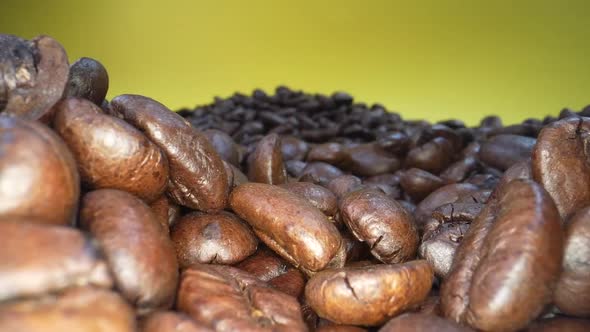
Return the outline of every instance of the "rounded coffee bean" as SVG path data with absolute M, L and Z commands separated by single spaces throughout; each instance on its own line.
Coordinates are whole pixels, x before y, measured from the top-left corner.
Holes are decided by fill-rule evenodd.
M 444 279 L 449 272 L 451 268 L 456 251 L 464 235 L 470 226 L 468 224 L 454 222 L 456 223 L 445 223 L 441 224 L 433 231 L 428 235 L 425 236 L 419 248 L 419 255 L 431 264 L 435 274 L 438 277 Z
M 339 200 L 348 193 L 357 189 L 362 185 L 362 180 L 354 175 L 342 175 L 333 179 L 327 184 L 327 188 L 336 195 Z
M 461 182 L 466 178 L 473 172 L 478 169 L 479 165 L 479 160 L 475 157 L 466 157 L 454 163 L 449 166 L 440 174 L 440 178 L 447 182 Z
M 328 189 L 322 186 L 307 182 L 288 182 L 279 186 L 306 199 L 314 206 L 324 213 L 328 217 L 331 219 L 335 217 L 338 211 L 338 206 L 337 197 Z
M 321 162 L 325 162 L 334 165 L 338 165 L 342 163 L 346 158 L 347 154 L 343 145 L 338 143 L 326 143 L 322 144 L 319 144 L 311 148 L 307 156 L 307 161 L 310 162 L 316 161 Z
M 14 302 L 10 302 L 0 305 L 0 331 L 21 332 L 53 332 L 76 331 L 117 332 L 136 332 L 135 314 L 129 304 L 116 293 L 108 290 L 89 287 L 80 288 L 71 288 L 58 295 L 48 295 L 34 299 L 26 299 Z
M 229 212 L 222 212 L 215 214 L 204 214 L 197 211 L 181 217 L 171 229 L 170 236 L 175 247 L 180 268 L 185 268 L 195 263 L 233 264 L 239 262 L 254 253 L 257 247 L 258 241 L 247 224 Z
M 496 198 L 489 201 L 484 209 L 472 224 L 456 253 L 452 268 L 441 288 L 441 310 L 446 317 L 485 331 L 507 330 L 514 331 L 523 328 L 540 314 L 545 306 L 552 300 L 552 294 L 561 269 L 563 246 L 563 234 L 560 217 L 553 201 L 546 191 L 539 185 L 529 180 L 514 180 L 502 188 L 497 194 Z
M 530 157 L 536 142 L 534 138 L 516 135 L 497 135 L 487 140 L 482 144 L 478 155 L 481 161 L 488 165 L 504 171 L 513 165 Z
M 178 277 L 178 266 L 173 245 L 168 236 L 159 223 L 158 219 L 144 202 L 130 194 L 122 191 L 110 189 L 101 189 L 89 193 L 84 196 L 80 216 L 81 226 L 86 230 L 97 240 L 114 276 L 116 286 L 124 297 L 137 308 L 139 314 L 143 314 L 159 308 L 167 308 L 172 305 Z
M 450 164 L 453 153 L 453 147 L 450 141 L 442 137 L 438 137 L 425 144 L 409 151 L 405 161 L 405 168 L 418 168 L 435 174 L 439 174 L 443 170 Z
M 295 298 L 273 288 L 248 273 L 232 267 L 227 266 L 196 264 L 183 271 L 177 296 L 176 307 L 190 316 L 197 322 L 217 331 L 308 331 L 303 319 L 300 306 Z
M 0 237 L 2 245 L 0 252 L 0 302 L 16 298 L 30 297 L 58 291 L 68 287 L 90 285 L 108 288 L 112 287 L 112 280 L 106 263 L 100 257 L 93 243 L 78 230 L 68 227 L 30 223 L 28 219 L 7 218 L 0 218 Z
M 64 97 L 70 97 L 83 98 L 92 102 L 98 106 L 101 106 L 106 96 L 109 85 L 109 77 L 106 69 L 98 60 L 84 57 L 79 59 L 70 66 L 68 81 L 64 91 Z
M 345 158 L 343 162 L 343 168 L 358 176 L 372 176 L 387 173 L 395 172 L 400 168 L 401 164 L 399 159 L 395 156 L 381 149 L 375 144 L 365 144 L 347 149 Z
M 414 261 L 401 264 L 391 265 L 382 264 L 365 267 L 333 269 L 323 271 L 318 273 L 309 280 L 305 289 L 305 299 L 319 316 L 339 324 L 375 326 L 382 324 L 392 317 L 421 303 L 427 296 L 432 286 L 433 274 L 429 264 L 425 261 Z
M 283 160 L 287 161 L 292 160 L 304 160 L 306 157 L 310 148 L 308 144 L 304 141 L 296 137 L 292 136 L 282 136 L 281 139 L 281 148 Z
M 0 115 L 0 149 L 1 153 L 0 164 L 0 215 L 7 217 L 20 217 L 29 218 L 45 223 L 62 225 L 71 224 L 76 212 L 80 190 L 79 176 L 74 159 L 64 142 L 47 127 L 38 122 L 8 116 Z
M 160 148 L 150 141 L 139 131 L 124 121 L 103 113 L 96 105 L 85 99 L 71 98 L 61 102 L 56 105 L 57 110 L 54 121 L 55 130 L 65 141 L 76 159 L 82 182 L 86 184 L 89 189 L 111 188 L 126 191 L 135 195 L 149 203 L 161 196 L 165 189 L 168 179 L 168 160 Z
M 0 112 L 12 114 L 31 120 L 42 120 L 46 123 L 50 123 L 52 106 L 61 98 L 68 79 L 69 66 L 67 56 L 62 46 L 49 36 L 40 36 L 28 41 L 12 35 L 0 34 Z
M 230 205 L 232 210 L 251 225 L 256 235 L 270 248 L 291 263 L 305 272 L 312 273 L 324 269 L 336 256 L 342 245 L 342 239 L 337 229 L 322 212 L 312 205 L 306 199 L 277 186 L 255 183 L 246 183 L 234 189 L 230 197 Z
M 475 185 L 460 183 L 462 184 L 453 184 L 447 185 L 436 190 L 429 195 L 418 204 L 414 213 L 416 223 L 419 229 L 423 229 L 425 224 L 431 216 L 433 211 L 440 206 L 450 203 L 454 203 L 461 197 L 477 193 L 478 189 Z
M 402 263 L 415 257 L 419 241 L 417 232 L 412 216 L 402 206 L 379 191 L 372 189 L 359 189 L 348 194 L 342 199 L 339 205 L 341 214 L 344 222 L 358 240 L 368 244 L 374 256 L 385 263 Z
M 435 190 L 445 185 L 445 182 L 437 176 L 426 171 L 415 168 L 411 168 L 403 173 L 400 178 L 400 184 L 403 190 L 415 201 L 419 202 Z
M 211 145 L 219 155 L 222 159 L 235 166 L 239 166 L 241 161 L 241 152 L 239 146 L 233 141 L 232 137 L 222 131 L 215 129 L 210 129 L 203 131 L 203 135 L 207 138 Z
M 469 328 L 434 315 L 415 313 L 406 313 L 392 319 L 379 330 L 379 332 L 427 332 L 431 331 L 444 332 L 465 332 L 474 331 Z
M 541 183 L 554 200 L 562 218 L 566 220 L 578 210 L 590 205 L 590 164 L 588 160 L 590 137 L 590 118 L 568 118 L 552 123 L 541 130 L 532 154 L 532 171 L 534 180 Z
M 143 132 L 148 138 L 162 149 L 168 158 L 170 168 L 169 173 L 168 193 L 178 204 L 207 212 L 220 210 L 225 207 L 229 190 L 226 173 L 222 160 L 205 137 L 196 130 L 184 119 L 153 99 L 137 95 L 120 95 L 110 102 L 115 115 L 122 118 Z
M 150 207 L 164 229 L 169 233 L 170 226 L 171 228 L 180 217 L 181 211 L 180 207 L 175 203 L 166 195 L 162 195 L 162 196 L 150 204 Z
M 211 332 L 215 331 L 208 327 L 193 320 L 189 317 L 181 313 L 170 311 L 158 311 L 149 315 L 142 321 L 141 328 L 141 332 Z
M 287 177 L 286 169 L 282 157 L 280 137 L 276 134 L 270 134 L 261 139 L 257 145 L 255 150 L 250 157 L 249 162 L 248 177 L 250 181 L 255 182 L 278 185 L 283 183 L 286 181 Z
M 565 249 L 563 259 L 563 269 L 555 290 L 554 301 L 556 305 L 562 313 L 573 316 L 590 317 L 590 208 L 584 208 L 578 212 L 567 222 L 565 232 Z
M 327 185 L 331 180 L 344 174 L 340 169 L 334 166 L 327 163 L 321 162 L 309 162 L 301 172 L 300 181 L 311 182 L 322 185 Z M 311 181 L 307 181 L 306 179 L 308 176 Z

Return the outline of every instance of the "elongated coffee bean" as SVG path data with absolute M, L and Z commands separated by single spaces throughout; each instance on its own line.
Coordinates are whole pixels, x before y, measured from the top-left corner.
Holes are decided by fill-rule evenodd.
M 249 167 L 248 177 L 250 181 L 269 184 L 273 184 L 277 185 L 285 182 L 287 177 L 286 169 L 283 160 L 281 149 L 281 144 L 280 137 L 276 134 L 270 134 L 261 139 L 257 145 L 250 160 Z

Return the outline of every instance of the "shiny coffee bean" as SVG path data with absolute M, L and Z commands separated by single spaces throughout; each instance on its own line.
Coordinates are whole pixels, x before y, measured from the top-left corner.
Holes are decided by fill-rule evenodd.
M 506 330 L 515 331 L 523 328 L 540 314 L 543 309 L 552 299 L 552 293 L 560 273 L 563 248 L 563 235 L 559 214 L 550 196 L 540 185 L 528 180 L 513 180 L 497 193 L 496 199 L 492 199 L 472 224 L 456 253 L 451 271 L 442 285 L 441 294 L 441 308 L 444 315 L 455 321 L 465 323 L 475 328 L 487 331 Z
M 307 156 L 307 162 L 313 162 L 315 161 L 320 162 L 325 162 L 334 165 L 338 165 L 345 161 L 347 154 L 343 145 L 338 143 L 325 143 L 323 144 L 319 144 L 311 148 Z
M 513 165 L 530 157 L 534 146 L 537 141 L 533 138 L 515 135 L 497 135 L 484 142 L 481 147 L 478 155 L 481 161 L 488 165 L 504 171 Z
M 374 144 L 365 144 L 347 149 L 345 158 L 343 162 L 343 168 L 358 176 L 372 176 L 387 173 L 395 172 L 400 168 L 401 164 L 398 158 L 393 155 L 386 152 Z
M 233 264 L 239 262 L 254 253 L 257 247 L 258 241 L 247 224 L 229 212 L 222 212 L 215 214 L 205 214 L 198 212 L 194 212 L 181 217 L 171 229 L 170 236 L 175 248 L 180 268 L 185 268 L 195 263 L 228 264 Z
M 146 97 L 135 95 L 120 95 L 111 101 L 114 114 L 130 123 L 140 130 L 152 141 L 162 149 L 168 158 L 170 170 L 169 175 L 168 193 L 178 204 L 207 212 L 220 210 L 225 207 L 228 191 L 227 176 L 221 159 L 205 137 L 190 126 L 188 122 L 156 101 Z
M 77 230 L 68 227 L 31 223 L 28 219 L 6 218 L 0 218 L 0 235 L 2 246 L 0 253 L 0 301 L 18 298 L 38 296 L 47 293 L 59 291 L 68 287 L 91 285 L 107 288 L 111 288 L 113 282 L 106 264 L 101 257 L 93 243 Z
M 402 263 L 415 257 L 419 241 L 417 231 L 412 216 L 400 205 L 396 201 L 373 189 L 360 189 L 346 195 L 339 204 L 342 217 L 344 222 L 358 240 L 368 244 L 373 255 L 384 263 Z
M 407 313 L 392 319 L 379 330 L 379 332 L 427 332 L 431 331 L 444 332 L 465 332 L 474 331 L 469 328 L 448 320 L 442 318 L 435 315 L 431 315 L 415 313 Z
M 476 157 L 466 157 L 448 166 L 440 175 L 440 178 L 447 182 L 453 183 L 462 181 L 468 177 L 472 173 L 478 169 L 480 165 Z
M 439 224 L 436 228 L 425 235 L 418 250 L 420 257 L 424 259 L 430 263 L 436 276 L 444 280 L 450 271 L 456 251 L 469 227 L 469 224 L 455 222 L 457 223 L 449 223 Z
M 236 144 L 232 138 L 232 137 L 222 131 L 215 129 L 209 129 L 202 132 L 209 142 L 214 149 L 222 159 L 235 166 L 239 166 L 241 161 L 241 153 L 239 145 Z
M 414 213 L 416 223 L 419 229 L 423 229 L 425 224 L 431 216 L 433 211 L 440 206 L 450 203 L 453 203 L 463 196 L 473 194 L 479 190 L 476 186 L 469 184 L 451 184 L 438 189 L 433 192 L 418 204 Z
M 414 201 L 419 202 L 435 190 L 445 185 L 445 182 L 439 177 L 421 169 L 411 168 L 403 173 L 400 178 L 400 184 L 402 188 Z
M 79 59 L 70 66 L 69 77 L 64 92 L 64 97 L 69 98 L 82 98 L 91 101 L 97 106 L 101 106 L 106 96 L 109 85 L 109 78 L 106 68 L 98 61 L 91 58 L 84 57 Z
M 295 298 L 272 288 L 265 283 L 248 273 L 235 268 L 226 266 L 196 264 L 183 271 L 177 296 L 176 307 L 190 316 L 197 322 L 217 331 L 308 331 L 303 319 L 300 306 Z
M 334 193 L 339 200 L 348 193 L 357 189 L 362 185 L 362 180 L 354 175 L 342 175 L 335 178 L 328 182 L 327 187 L 330 191 Z
M 213 332 L 214 330 L 193 320 L 189 317 L 183 314 L 171 311 L 158 311 L 149 315 L 142 321 L 140 330 L 143 332 Z
M 175 203 L 166 195 L 163 195 L 150 204 L 150 207 L 162 226 L 167 233 L 169 230 L 175 223 L 180 217 L 181 211 L 180 207 Z
M 253 183 L 246 183 L 234 189 L 230 197 L 230 205 L 232 210 L 251 225 L 256 235 L 270 248 L 289 262 L 307 273 L 317 272 L 328 266 L 342 248 L 342 239 L 336 227 L 328 221 L 324 214 L 305 199 L 280 187 L 265 184 Z
M 105 114 L 94 104 L 87 100 L 74 98 L 70 98 L 58 103 L 54 123 L 55 130 L 64 140 L 76 159 L 82 182 L 90 189 L 110 188 L 126 191 L 135 195 L 149 203 L 160 197 L 166 188 L 168 180 L 168 161 L 161 149 L 145 137 L 141 132 L 122 120 Z
M 590 331 L 590 320 L 586 319 L 573 318 L 565 317 L 555 317 L 557 318 L 546 319 L 538 321 L 530 325 L 526 330 L 526 332 L 561 332 L 565 331 L 570 332 L 585 332 Z
M 331 220 L 335 217 L 338 211 L 338 206 L 337 197 L 328 189 L 319 185 L 307 182 L 292 182 L 279 185 L 283 188 L 304 198 L 321 211 Z
M 68 77 L 69 67 L 67 55 L 62 46 L 49 36 L 40 36 L 28 41 L 12 35 L 0 34 L 0 112 L 11 114 L 30 120 L 41 120 L 45 123 L 51 123 L 51 108 L 62 96 Z
M 583 317 L 590 317 L 590 208 L 584 208 L 575 214 L 567 223 L 565 229 L 565 238 L 563 262 L 563 270 L 555 289 L 554 302 L 561 312 L 567 315 Z
M 10 302 L 0 305 L 0 331 L 21 332 L 53 332 L 76 331 L 111 332 L 136 332 L 136 326 L 134 312 L 127 302 L 116 293 L 109 290 L 85 287 L 67 289 L 64 293 L 56 295 L 51 294 L 38 298 Z
M 343 171 L 336 167 L 327 163 L 321 162 L 309 162 L 301 172 L 300 177 L 300 181 L 307 182 L 311 182 L 325 186 L 333 179 L 342 175 L 344 175 Z
M 533 178 L 547 190 L 555 202 L 562 218 L 566 220 L 578 210 L 590 205 L 590 166 L 588 162 L 590 135 L 590 118 L 568 118 L 553 123 L 545 127 L 540 133 L 532 154 L 532 168 Z
M 287 161 L 292 160 L 304 160 L 306 157 L 310 148 L 308 143 L 296 137 L 292 136 L 281 136 L 281 148 L 283 160 Z
M 433 275 L 429 264 L 425 261 L 413 261 L 407 263 L 392 265 L 375 265 L 366 267 L 333 269 L 320 272 L 310 279 L 306 285 L 305 294 L 306 300 L 319 316 L 340 324 L 375 326 L 382 324 L 390 318 L 419 304 L 425 299 L 432 285 Z
M 80 216 L 81 226 L 91 234 L 98 242 L 101 250 L 104 254 L 114 277 L 116 286 L 126 300 L 136 306 L 136 310 L 141 314 L 147 313 L 156 309 L 168 309 L 172 303 L 178 279 L 178 266 L 173 246 L 167 234 L 162 228 L 157 218 L 146 204 L 137 198 L 125 192 L 111 189 L 101 189 L 89 193 L 84 196 Z
M 282 157 L 280 137 L 276 134 L 269 134 L 259 141 L 254 152 L 249 158 L 248 179 L 253 182 L 272 184 L 276 185 L 284 183 L 286 181 L 287 177 L 286 169 Z
M 438 174 L 448 166 L 452 160 L 453 152 L 453 146 L 450 141 L 442 137 L 438 137 L 421 146 L 416 147 L 409 151 L 405 161 L 405 168 L 418 168 L 430 172 L 434 174 Z
M 20 217 L 33 219 L 40 222 L 61 225 L 71 224 L 76 212 L 80 190 L 79 176 L 74 158 L 62 140 L 52 131 L 42 124 L 37 122 L 4 115 L 0 115 L 0 215 L 7 217 Z

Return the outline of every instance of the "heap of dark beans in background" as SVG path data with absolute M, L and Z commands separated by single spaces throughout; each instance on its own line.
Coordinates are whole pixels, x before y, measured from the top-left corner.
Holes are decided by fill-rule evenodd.
M 557 118 L 532 119 L 506 127 L 497 116 L 485 117 L 477 127 L 468 127 L 458 119 L 440 122 L 408 121 L 378 105 L 366 106 L 342 91 L 327 97 L 279 87 L 272 95 L 260 90 L 216 100 L 212 104 L 175 113 L 151 98 L 125 94 L 106 101 L 108 74 L 98 61 L 83 57 L 70 66 L 62 46 L 45 35 L 29 41 L 0 34 L 0 331 L 473 331 L 590 331 L 590 117 L 590 107 L 578 112 L 565 109 Z

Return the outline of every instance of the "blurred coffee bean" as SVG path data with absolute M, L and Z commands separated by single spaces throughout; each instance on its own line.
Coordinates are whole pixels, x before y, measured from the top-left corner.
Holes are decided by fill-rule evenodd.
M 54 122 L 55 130 L 65 141 L 76 159 L 82 182 L 90 189 L 110 188 L 126 191 L 135 195 L 149 203 L 160 197 L 166 188 L 168 180 L 168 161 L 161 149 L 145 137 L 141 132 L 122 120 L 102 113 L 98 106 L 84 99 L 71 98 L 58 103 Z
M 170 236 L 175 248 L 179 266 L 182 269 L 196 263 L 225 264 L 234 264 L 253 254 L 256 250 L 258 241 L 247 224 L 229 212 L 222 212 L 215 214 L 205 214 L 198 212 L 193 212 L 180 218 L 171 229 Z
M 292 160 L 304 160 L 306 157 L 310 148 L 308 144 L 304 141 L 296 137 L 292 136 L 281 136 L 281 148 L 283 160 L 287 161 Z
M 193 320 L 189 317 L 183 314 L 171 311 L 159 311 L 151 314 L 144 318 L 144 319 L 141 323 L 141 331 L 144 332 L 213 332 L 214 330 Z
M 306 285 L 305 294 L 306 300 L 319 316 L 340 324 L 375 326 L 382 324 L 392 317 L 421 303 L 426 297 L 432 285 L 432 271 L 427 261 L 414 261 L 406 263 L 393 265 L 382 264 L 365 267 L 333 269 L 320 272 L 310 279 Z
M 50 224 L 64 225 L 73 223 L 80 193 L 79 176 L 74 158 L 62 140 L 46 126 L 36 121 L 32 121 L 4 115 L 0 115 L 0 215 L 4 217 L 21 217 Z
M 92 102 L 97 106 L 101 106 L 106 96 L 109 85 L 109 78 L 106 68 L 98 61 L 91 58 L 83 57 L 74 62 L 70 67 L 68 80 L 63 94 L 65 98 L 69 98 L 73 97 L 86 99 Z
M 287 171 L 290 176 L 298 178 L 302 175 L 303 171 L 307 165 L 307 163 L 302 161 L 296 160 L 287 160 L 285 163 L 285 167 Z
M 314 331 L 319 332 L 364 332 L 368 330 L 362 328 L 350 325 L 328 325 L 324 326 L 321 326 Z
M 477 170 L 479 166 L 478 159 L 474 157 L 466 157 L 452 164 L 448 167 L 440 174 L 440 178 L 445 181 L 450 183 L 461 182 L 466 178 L 473 172 Z
M 338 143 L 324 143 L 312 147 L 309 152 L 306 159 L 308 162 L 312 162 L 316 161 L 321 162 L 325 162 L 333 165 L 337 165 L 341 164 L 346 160 L 347 154 L 343 145 Z
M 406 154 L 409 148 L 410 140 L 408 136 L 402 132 L 394 132 L 379 138 L 377 142 L 378 147 L 384 150 L 397 156 L 402 156 Z
M 536 140 L 529 137 L 514 135 L 497 135 L 484 142 L 482 145 L 478 155 L 481 161 L 490 166 L 494 167 L 503 171 L 509 168 L 513 165 L 519 162 L 530 158 L 534 145 L 535 146 Z
M 443 180 L 437 176 L 423 170 L 415 168 L 411 168 L 403 173 L 400 178 L 400 184 L 402 188 L 414 201 L 419 202 L 435 190 L 441 187 L 445 184 Z
M 465 332 L 474 331 L 469 328 L 448 320 L 442 318 L 435 315 L 431 315 L 416 313 L 406 313 L 392 319 L 379 330 L 379 332 L 427 332 L 431 331 L 444 332 Z
M 270 248 L 286 260 L 306 273 L 311 273 L 319 271 L 328 266 L 341 248 L 342 244 L 341 236 L 335 226 L 327 220 L 326 216 L 304 198 L 280 187 L 256 183 L 246 183 L 234 189 L 230 197 L 230 205 L 232 210 L 251 225 L 256 235 Z
M 365 144 L 347 149 L 344 157 L 343 168 L 358 176 L 372 176 L 387 173 L 394 172 L 400 168 L 401 164 L 399 160 L 394 156 L 387 153 L 374 144 Z
M 209 129 L 202 132 L 202 133 L 207 139 L 210 143 L 213 148 L 218 154 L 222 159 L 235 166 L 239 166 L 241 161 L 241 153 L 240 148 L 234 141 L 230 136 L 222 131 L 215 129 Z
M 167 233 L 172 225 L 173 226 L 180 216 L 181 211 L 179 206 L 175 203 L 166 195 L 163 195 L 150 204 L 150 207 L 162 226 Z
M 423 145 L 410 150 L 405 160 L 405 168 L 418 168 L 435 174 L 439 174 L 443 170 L 451 163 L 453 154 L 453 147 L 450 141 L 442 137 L 437 137 Z
M 253 154 L 250 156 L 248 168 L 248 179 L 253 182 L 279 185 L 286 181 L 287 175 L 282 156 L 280 136 L 274 134 L 269 134 L 259 141 Z
M 557 318 L 546 319 L 535 322 L 529 326 L 526 330 L 526 332 L 560 332 L 564 331 L 571 332 L 583 332 L 590 331 L 590 320 L 586 319 L 573 318 L 565 317 L 555 317 Z
M 348 193 L 357 189 L 362 185 L 362 180 L 354 175 L 342 175 L 335 178 L 328 182 L 327 187 L 330 191 L 334 193 L 339 200 Z
M 30 120 L 41 120 L 45 123 L 50 123 L 52 117 L 51 107 L 61 98 L 68 79 L 69 66 L 66 52 L 58 42 L 50 37 L 42 35 L 28 41 L 12 35 L 0 34 L 0 112 L 11 114 Z
M 338 206 L 337 197 L 328 189 L 319 185 L 307 182 L 292 182 L 279 185 L 283 188 L 304 198 L 326 215 L 331 220 L 335 217 L 338 211 Z
M 170 168 L 168 190 L 169 194 L 178 204 L 207 212 L 221 210 L 226 206 L 226 201 L 229 190 L 225 171 L 222 160 L 205 137 L 190 126 L 188 122 L 153 99 L 136 95 L 120 95 L 112 100 L 111 104 L 115 115 L 122 118 L 139 129 L 152 141 L 162 149 L 168 158 Z
M 265 283 L 248 273 L 235 268 L 226 266 L 196 264 L 183 271 L 176 301 L 176 307 L 190 316 L 197 322 L 217 331 L 308 331 L 303 319 L 300 306 L 295 298 L 270 287 Z
M 115 279 L 115 285 L 124 297 L 135 306 L 139 314 L 144 314 L 157 309 L 166 309 L 172 305 L 178 277 L 178 266 L 173 245 L 168 236 L 159 223 L 158 219 L 147 205 L 137 198 L 125 192 L 111 189 L 101 189 L 89 193 L 84 196 L 80 216 L 81 226 L 91 234 L 98 242 L 101 250 L 104 254 Z
M 327 163 L 321 162 L 309 162 L 302 171 L 300 177 L 300 181 L 311 182 L 325 186 L 333 179 L 340 176 L 344 174 L 340 169 Z

